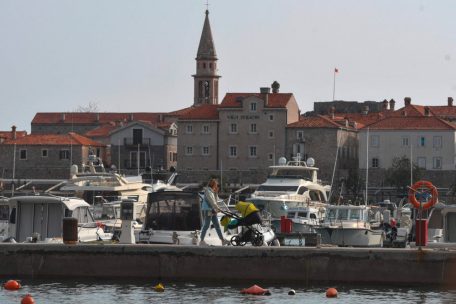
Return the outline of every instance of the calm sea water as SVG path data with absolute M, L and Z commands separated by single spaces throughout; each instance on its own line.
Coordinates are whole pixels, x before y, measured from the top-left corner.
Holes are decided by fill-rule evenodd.
M 20 291 L 8 291 L 0 288 L 0 304 L 20 303 L 23 296 L 28 293 L 32 295 L 37 304 L 42 303 L 50 304 L 61 303 L 101 304 L 106 303 L 187 303 L 191 304 L 204 303 L 336 303 L 354 303 L 358 304 L 379 303 L 385 304 L 406 303 L 456 303 L 456 290 L 443 290 L 438 289 L 385 287 L 379 288 L 371 286 L 334 286 L 340 291 L 337 299 L 333 298 L 329 299 L 325 297 L 326 288 L 333 286 L 318 286 L 305 288 L 299 285 L 279 286 L 274 286 L 269 283 L 261 286 L 270 290 L 272 294 L 268 296 L 259 296 L 241 295 L 240 290 L 254 284 L 236 285 L 215 285 L 207 283 L 170 283 L 164 282 L 166 292 L 160 293 L 154 291 L 153 287 L 158 282 L 119 282 L 93 281 L 89 282 L 79 281 L 51 281 L 21 280 L 23 287 Z M 292 288 L 296 290 L 296 295 L 290 296 L 287 292 Z

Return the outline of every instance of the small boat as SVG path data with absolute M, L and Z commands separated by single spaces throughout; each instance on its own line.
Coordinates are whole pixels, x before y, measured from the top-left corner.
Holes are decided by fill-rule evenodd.
M 142 243 L 174 244 L 187 245 L 198 245 L 200 241 L 200 233 L 202 226 L 202 218 L 200 196 L 199 192 L 177 191 L 165 191 L 161 192 L 154 192 L 149 195 L 145 220 L 137 242 Z M 215 229 L 211 225 L 204 240 L 207 245 L 222 245 Z M 224 233 L 224 239 L 229 239 L 233 234 L 229 229 Z M 223 215 L 219 213 L 219 218 Z
M 288 209 L 287 218 L 291 220 L 292 224 L 291 230 L 294 232 L 307 233 L 315 233 L 315 228 L 320 226 L 321 223 L 324 219 L 325 211 L 326 213 L 326 208 L 321 207 L 319 208 L 308 206 L 310 207 L 304 207 L 292 208 Z
M 69 217 L 78 219 L 78 238 L 79 242 L 89 242 L 103 240 L 111 240 L 112 234 L 106 233 L 94 220 L 89 208 L 89 204 L 83 200 L 78 198 L 71 198 L 55 196 L 44 196 L 36 195 L 34 196 L 20 196 L 0 199 L 0 208 L 1 212 L 0 241 L 4 241 L 8 239 L 13 239 L 17 242 L 63 242 L 63 219 Z
M 371 225 L 370 214 L 372 214 L 370 206 L 361 205 L 359 206 L 351 205 L 328 205 L 325 218 L 321 226 L 315 229 L 321 234 L 322 239 L 322 243 L 332 244 L 339 246 L 368 247 L 383 247 L 384 231 L 380 229 L 372 229 Z

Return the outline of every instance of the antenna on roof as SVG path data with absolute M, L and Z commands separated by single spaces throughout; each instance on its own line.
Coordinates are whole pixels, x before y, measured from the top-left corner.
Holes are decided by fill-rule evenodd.
M 209 5 L 210 5 L 208 0 L 206 0 L 206 5 L 205 3 L 206 7 L 206 12 L 208 12 Z

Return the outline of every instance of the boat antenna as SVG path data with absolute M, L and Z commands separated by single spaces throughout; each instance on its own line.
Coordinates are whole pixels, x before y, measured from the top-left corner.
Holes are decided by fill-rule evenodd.
M 365 204 L 367 207 L 368 197 L 368 179 L 369 161 L 369 157 L 368 159 L 369 151 L 369 127 L 367 128 L 366 143 L 366 183 L 365 187 L 366 187 L 365 200 Z
M 333 190 L 333 186 L 334 180 L 337 164 L 338 157 L 339 151 L 340 142 L 340 138 L 339 136 L 337 140 L 337 144 L 335 160 L 333 168 L 333 172 L 331 180 L 331 189 L 328 198 L 328 204 L 330 201 L 332 196 Z

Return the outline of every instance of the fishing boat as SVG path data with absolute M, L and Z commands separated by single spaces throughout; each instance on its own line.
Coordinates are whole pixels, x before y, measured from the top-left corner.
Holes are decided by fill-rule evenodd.
M 325 185 L 318 179 L 317 174 L 319 169 L 314 166 L 315 162 L 313 158 L 308 158 L 307 161 L 302 161 L 298 155 L 294 160 L 288 162 L 283 156 L 279 160 L 279 164 L 274 166 L 270 166 L 271 172 L 266 181 L 260 185 L 247 201 L 254 203 L 261 210 L 265 210 L 270 213 L 273 226 L 277 229 L 280 227 L 280 218 L 289 216 L 293 219 L 297 230 L 311 230 L 313 225 L 319 225 L 318 221 L 299 219 L 295 212 L 307 212 L 310 208 L 314 208 L 318 210 L 318 218 L 324 217 L 328 198 L 327 195 L 331 186 Z
M 4 198 L 0 200 L 0 208 L 1 212 L 0 223 L 0 241 L 4 241 L 8 239 L 12 239 L 16 242 L 63 242 L 63 219 L 69 217 L 78 219 L 78 238 L 79 242 L 90 242 L 102 240 L 111 240 L 112 234 L 106 233 L 98 223 L 94 221 L 93 217 L 89 209 L 89 204 L 83 200 L 78 198 L 59 197 L 59 196 L 36 195 L 34 196 L 20 196 L 9 198 Z
M 353 205 L 328 205 L 325 218 L 321 226 L 316 228 L 317 232 L 321 234 L 322 239 L 322 243 L 330 244 L 340 246 L 365 247 L 383 247 L 384 231 L 381 229 L 373 229 L 373 226 L 379 226 L 376 219 L 372 219 L 371 207 L 364 205 L 357 206 Z

